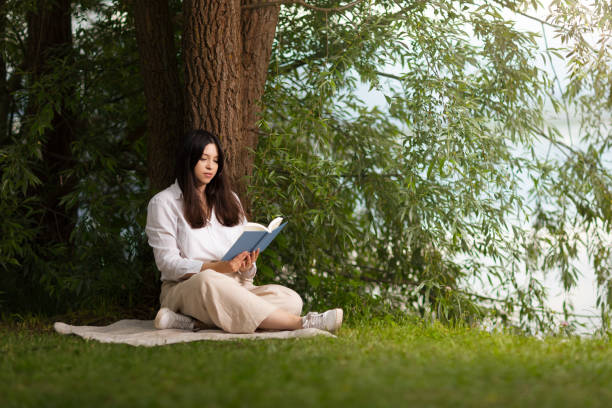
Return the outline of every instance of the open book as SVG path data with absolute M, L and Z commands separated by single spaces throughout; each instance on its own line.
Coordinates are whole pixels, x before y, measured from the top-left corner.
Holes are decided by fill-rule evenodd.
M 282 223 L 283 218 L 279 217 L 271 221 L 269 225 L 266 227 L 260 224 L 250 222 L 245 224 L 243 229 L 243 233 L 222 258 L 223 261 L 227 261 L 232 259 L 236 256 L 244 251 L 248 251 L 251 252 L 260 249 L 260 253 L 264 251 L 266 247 L 270 244 L 287 223 Z

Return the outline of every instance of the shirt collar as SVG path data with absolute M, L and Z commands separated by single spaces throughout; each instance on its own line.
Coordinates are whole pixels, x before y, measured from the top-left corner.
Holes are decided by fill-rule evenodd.
M 173 183 L 170 187 L 170 191 L 172 192 L 174 198 L 177 199 L 181 199 L 183 195 L 182 191 L 178 183 L 178 180 L 175 180 L 174 185 Z

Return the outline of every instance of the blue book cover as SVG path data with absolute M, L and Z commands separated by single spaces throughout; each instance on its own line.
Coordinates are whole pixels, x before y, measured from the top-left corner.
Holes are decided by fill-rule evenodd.
M 280 224 L 282 222 L 282 218 L 277 218 L 272 221 L 268 227 L 253 223 L 247 223 L 242 234 L 238 239 L 222 258 L 223 261 L 229 261 L 242 252 L 247 251 L 251 252 L 260 249 L 260 253 L 264 251 L 285 226 L 286 226 L 287 222 Z

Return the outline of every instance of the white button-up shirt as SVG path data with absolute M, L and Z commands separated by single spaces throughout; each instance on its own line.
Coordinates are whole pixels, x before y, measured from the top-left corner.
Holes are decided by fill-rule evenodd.
M 184 204 L 183 195 L 177 181 L 172 185 L 155 195 L 148 204 L 146 230 L 149 244 L 153 249 L 156 264 L 161 273 L 161 281 L 178 281 L 186 274 L 198 273 L 204 263 L 220 260 L 242 233 L 246 218 L 242 223 L 232 227 L 227 227 L 220 224 L 213 209 L 210 220 L 207 225 L 201 228 L 193 229 L 185 218 L 183 210 Z M 241 275 L 237 273 L 233 274 L 235 278 L 250 279 L 256 274 L 256 268 L 254 264 L 251 269 Z

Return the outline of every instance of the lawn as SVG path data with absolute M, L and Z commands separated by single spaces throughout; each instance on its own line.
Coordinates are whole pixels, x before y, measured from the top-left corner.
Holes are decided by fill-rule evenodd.
M 407 406 L 474 407 L 612 407 L 612 347 L 607 340 L 552 338 L 543 340 L 506 334 L 492 334 L 467 328 L 453 329 L 409 323 L 400 325 L 372 322 L 367 324 L 344 328 L 336 339 L 324 338 L 289 340 L 190 343 L 151 348 L 138 348 L 125 345 L 102 344 L 72 336 L 61 336 L 49 331 L 3 328 L 0 337 L 0 407 L 86 407 L 90 406 L 135 407 L 180 406 L 225 407 L 403 407 Z

